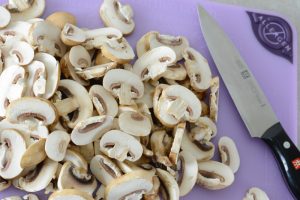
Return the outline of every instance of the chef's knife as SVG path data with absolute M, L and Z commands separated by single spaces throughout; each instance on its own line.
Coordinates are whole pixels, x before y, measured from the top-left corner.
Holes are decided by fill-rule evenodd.
M 291 191 L 296 199 L 300 199 L 300 152 L 286 133 L 278 120 L 262 90 L 245 62 L 234 45 L 219 25 L 207 12 L 201 5 L 198 8 L 201 28 L 209 50 L 228 91 L 240 114 L 251 136 L 263 139 L 273 151 L 278 162 L 282 173 Z

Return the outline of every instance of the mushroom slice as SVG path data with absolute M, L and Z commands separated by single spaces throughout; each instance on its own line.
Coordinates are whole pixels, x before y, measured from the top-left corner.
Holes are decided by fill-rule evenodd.
M 10 0 L 8 5 L 6 6 L 11 13 L 11 20 L 14 21 L 25 21 L 34 18 L 36 18 L 42 15 L 45 9 L 46 4 L 45 0 L 37 0 L 27 1 L 21 0 L 23 1 L 17 0 Z
M 94 157 L 93 158 L 90 163 L 90 169 L 92 173 L 100 182 L 106 186 L 107 185 L 114 179 L 115 179 L 121 176 L 122 174 L 121 170 L 119 168 L 112 160 L 105 156 L 100 154 L 101 155 L 97 155 Z
M 87 38 L 86 37 L 85 31 L 77 27 L 76 26 L 69 23 L 66 23 L 64 26 L 62 31 L 61 32 L 61 39 L 63 42 L 65 44 L 69 46 L 73 46 L 81 44 L 86 41 Z
M 185 134 L 186 123 L 184 121 L 183 123 L 179 123 L 174 129 L 173 134 L 174 137 L 172 146 L 169 154 L 169 158 L 171 162 L 173 165 L 177 164 L 177 162 L 181 145 L 183 134 Z
M 0 178 L 0 192 L 4 191 L 5 190 L 11 186 L 11 181 L 10 180 L 6 180 L 1 177 Z
M 160 179 L 162 184 L 167 192 L 168 196 L 167 200 L 179 200 L 179 197 L 180 193 L 178 185 L 176 181 L 172 175 L 168 172 L 164 170 L 160 169 L 157 169 L 157 174 Z
M 131 161 L 136 161 L 142 156 L 143 150 L 142 146 L 137 139 L 134 138 L 134 137 L 123 132 L 118 130 L 112 130 L 104 134 L 100 141 L 100 150 L 111 158 L 112 158 L 116 159 L 120 161 L 124 161 L 125 159 Z
M 70 149 L 67 149 L 65 156 L 63 160 L 63 162 L 67 162 L 68 161 L 70 162 L 77 167 L 82 168 L 86 170 L 88 170 L 88 165 L 86 160 L 85 159 L 80 153 Z
M 11 19 L 11 15 L 10 13 L 5 7 L 1 6 L 0 7 L 0 28 L 4 28 L 5 27 L 9 24 Z
M 19 196 L 9 196 L 11 197 L 7 197 L 0 200 L 21 200 L 23 199 Z
M 3 117 L 6 115 L 6 110 L 11 101 L 15 100 L 21 97 L 23 92 L 24 86 L 24 82 L 25 72 L 24 68 L 16 65 L 7 68 L 1 73 L 0 78 L 1 91 L 0 94 L 0 116 Z
M 269 200 L 269 198 L 265 192 L 259 188 L 255 187 L 253 187 L 249 189 L 246 195 L 243 199 L 244 200 Z
M 59 28 L 62 29 L 64 28 L 65 24 L 69 23 L 70 24 L 76 25 L 77 24 L 75 16 L 74 17 L 71 13 L 65 12 L 54 12 L 45 19 L 47 21 L 52 23 Z
M 223 163 L 227 165 L 232 169 L 233 173 L 235 173 L 237 172 L 240 165 L 240 159 L 238 151 L 236 146 L 234 142 L 231 138 L 224 136 L 225 137 L 221 137 L 218 144 L 219 148 L 219 150 L 222 162 Z
M 186 151 L 181 151 L 179 155 L 177 166 L 178 171 L 178 175 L 176 178 L 177 182 L 179 186 L 180 194 L 180 196 L 184 196 L 188 194 L 193 188 L 196 183 L 197 179 L 198 170 L 198 166 L 196 158 L 188 152 Z
M 219 77 L 213 77 L 211 81 L 210 91 L 209 102 L 210 118 L 215 122 L 217 122 L 218 114 L 218 110 L 219 92 Z
M 105 190 L 105 198 L 106 200 L 127 199 L 142 199 L 143 194 L 147 193 L 148 192 L 152 189 L 153 185 L 152 181 L 153 173 L 145 171 L 146 170 L 136 170 L 126 174 L 125 174 L 118 178 L 111 181 L 107 186 Z
M 48 158 L 46 160 L 36 166 L 36 168 L 31 171 L 25 176 L 18 179 L 18 184 L 21 189 L 26 191 L 29 192 L 36 192 L 42 190 L 47 187 L 47 186 L 55 175 L 58 165 L 58 163 Z
M 164 72 L 163 76 L 165 79 L 174 80 L 185 80 L 186 78 L 187 73 L 185 68 L 183 64 L 178 63 L 170 66 L 169 65 L 166 71 Z
M 45 66 L 42 62 L 33 60 L 26 68 L 28 75 L 27 81 L 27 85 L 26 96 L 41 96 L 45 93 L 46 89 L 46 79 L 47 75 L 46 73 Z
M 59 80 L 60 80 L 60 68 L 59 64 L 55 58 L 55 57 L 49 54 L 45 53 L 36 53 L 34 59 L 35 60 L 42 62 L 44 64 L 47 76 L 46 79 L 46 85 L 44 93 L 40 96 L 46 99 L 48 99 L 53 96 L 57 88 Z
M 77 123 L 92 116 L 93 109 L 93 105 L 89 97 L 89 95 L 86 89 L 81 85 L 75 81 L 66 79 L 62 80 L 60 80 L 57 90 L 65 96 L 68 98 L 60 99 L 56 100 L 54 104 L 57 109 L 61 119 L 65 121 L 69 128 L 74 128 Z
M 103 55 L 101 51 L 99 50 L 95 58 L 95 65 L 100 65 L 112 62 L 112 61 L 104 56 Z
M 103 79 L 103 84 L 104 88 L 113 94 L 113 96 L 118 97 L 119 99 L 119 103 L 122 105 L 129 105 L 133 104 L 133 100 L 137 99 L 142 97 L 144 93 L 144 86 L 142 80 L 135 74 L 129 71 L 122 69 L 114 69 L 107 72 Z M 122 76 L 119 75 L 122 74 Z
M 153 97 L 155 89 L 156 88 L 149 83 L 148 82 L 144 82 L 144 94 L 141 98 L 136 100 L 137 103 L 142 103 L 146 104 L 148 108 L 153 108 Z
M 119 123 L 120 129 L 121 130 L 125 132 L 134 136 L 146 136 L 150 134 L 151 130 L 151 122 L 148 117 L 145 116 L 140 113 L 136 112 L 128 111 L 120 114 L 118 119 Z
M 6 52 L 4 49 L 4 57 L 7 57 L 8 60 L 5 60 L 5 65 L 8 66 L 12 64 L 10 63 L 15 63 L 15 64 L 23 66 L 28 64 L 33 60 L 34 56 L 34 50 L 32 46 L 26 42 L 22 41 L 15 40 L 11 39 L 12 40 L 6 40 L 6 42 L 5 44 L 8 51 Z
M 149 44 L 150 49 L 157 48 L 155 47 L 165 46 L 169 47 L 174 50 L 174 51 L 176 55 L 176 61 L 178 61 L 182 59 L 183 58 L 182 54 L 184 50 L 188 47 L 189 47 L 189 44 L 188 39 L 182 36 L 178 36 L 164 35 L 157 32 L 152 32 L 154 33 L 150 34 L 148 38 Z
M 103 65 L 97 65 L 90 67 L 86 68 L 76 72 L 76 73 L 84 79 L 87 80 L 98 78 L 100 78 L 104 76 L 108 71 L 117 67 L 117 63 L 113 62 L 109 62 L 111 63 L 101 64 Z
M 104 115 L 102 116 L 94 116 L 86 119 L 77 123 L 72 132 L 71 135 L 72 142 L 77 145 L 86 145 L 92 142 L 101 138 L 103 134 L 110 130 L 112 128 L 113 124 L 113 117 Z
M 160 181 L 158 177 L 157 176 L 153 176 L 152 180 L 153 186 L 151 190 L 152 191 L 147 192 L 149 193 L 144 194 L 144 200 L 158 200 L 160 199 L 159 195 Z
M 5 41 L 9 38 L 20 39 L 18 40 L 23 40 L 27 41 L 28 39 L 29 31 L 31 27 L 31 24 L 27 22 L 23 21 L 17 21 L 15 22 L 11 22 L 4 28 L 6 29 L 1 29 L 0 32 L 1 38 L 5 39 L 3 40 Z
M 24 195 L 23 198 L 25 200 L 39 200 L 38 196 L 34 194 L 26 194 L 28 195 Z
M 185 65 L 190 81 L 192 88 L 196 91 L 203 91 L 207 90 L 210 86 L 211 81 L 212 77 L 210 68 L 207 61 L 199 52 L 194 49 L 190 47 L 184 50 L 183 55 L 183 56 L 185 60 Z
M 45 144 L 45 151 L 48 157 L 53 160 L 56 161 L 61 161 L 64 159 L 68 145 L 70 141 L 70 136 L 67 132 L 56 130 L 58 131 L 53 131 L 48 137 Z
M 11 122 L 12 123 L 16 123 L 23 122 L 26 120 L 32 120 L 34 119 L 40 122 L 44 125 L 49 125 L 54 124 L 57 120 L 57 116 L 56 112 L 57 112 L 53 104 L 47 100 L 35 97 L 23 97 L 19 99 L 12 102 L 7 108 L 6 116 L 7 120 Z
M 0 176 L 5 179 L 11 179 L 17 176 L 22 172 L 23 168 L 21 167 L 20 163 L 22 156 L 26 150 L 26 144 L 24 139 L 21 134 L 16 131 L 12 129 L 7 129 L 0 132 Z
M 139 58 L 145 53 L 150 50 L 149 39 L 150 35 L 157 33 L 158 32 L 152 31 L 149 32 L 145 34 L 137 41 L 136 46 L 136 50 L 138 58 Z
M 89 194 L 83 191 L 76 189 L 62 189 L 64 190 L 60 190 L 53 193 L 51 195 L 49 198 L 49 200 L 82 200 L 93 200 L 93 197 Z
M 80 168 L 74 165 L 70 162 L 65 162 L 63 166 L 59 175 L 58 182 L 57 182 L 59 190 L 68 189 L 75 189 L 83 191 L 89 193 L 91 196 L 97 187 L 97 183 L 94 177 L 86 170 L 82 168 Z
M 33 167 L 38 164 L 45 160 L 45 159 L 47 156 L 45 152 L 45 145 L 46 139 L 43 138 L 33 143 L 27 148 L 25 152 L 22 156 L 21 163 L 20 163 L 22 168 L 28 168 Z
M 208 117 L 199 117 L 197 121 L 195 122 L 195 126 L 196 125 L 198 129 L 200 134 L 203 133 L 205 133 L 211 137 L 209 138 L 212 138 L 216 136 L 217 132 L 217 127 L 214 121 Z M 196 133 L 196 138 L 194 138 L 198 140 L 201 138 L 197 139 L 197 135 Z
M 234 179 L 234 175 L 231 169 L 226 165 L 222 163 L 210 160 L 211 161 L 206 161 L 198 162 L 198 170 L 197 183 L 201 186 L 207 189 L 214 190 L 223 189 L 229 186 L 233 183 Z
M 68 58 L 70 63 L 75 69 L 75 70 L 90 67 L 91 65 L 91 58 L 87 50 L 83 47 L 79 45 L 75 46 L 73 46 L 70 50 Z
M 99 85 L 94 85 L 90 88 L 89 93 L 90 99 L 91 99 L 99 115 L 107 115 L 113 117 L 114 117 L 117 115 L 118 111 L 118 105 L 115 99 L 114 98 L 103 86 Z
M 93 142 L 90 143 L 85 145 L 75 146 L 77 147 L 79 152 L 85 159 L 89 164 L 91 160 L 95 155 L 95 152 Z
M 96 192 L 95 196 L 95 200 L 104 200 L 105 194 L 106 185 L 105 187 L 102 183 Z
M 130 5 L 126 4 L 127 5 L 123 5 L 117 0 L 104 0 L 100 8 L 100 16 L 106 26 L 110 27 L 114 27 L 118 29 L 125 35 L 127 35 L 133 32 L 135 25 L 134 21 L 133 20 L 133 11 Z
M 146 80 L 146 81 L 150 79 L 154 80 L 158 80 L 167 71 L 167 67 L 175 62 L 176 56 L 175 52 L 170 48 L 165 46 L 163 46 L 152 49 L 144 54 L 139 58 L 138 59 L 133 66 L 133 72 L 139 76 L 143 81 Z

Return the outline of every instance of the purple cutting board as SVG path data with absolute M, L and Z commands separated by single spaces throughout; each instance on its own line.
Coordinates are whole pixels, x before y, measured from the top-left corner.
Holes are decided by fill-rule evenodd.
M 134 12 L 136 28 L 133 34 L 127 38 L 134 47 L 137 40 L 144 34 L 149 31 L 156 30 L 162 33 L 176 35 L 183 35 L 188 38 L 192 47 L 200 51 L 208 60 L 210 64 L 214 75 L 218 75 L 203 38 L 199 25 L 197 11 L 196 7 L 198 3 L 202 3 L 221 25 L 234 42 L 257 79 L 273 107 L 278 117 L 289 134 L 292 139 L 295 143 L 297 138 L 296 131 L 296 125 L 297 121 L 296 116 L 296 58 L 292 64 L 287 60 L 271 53 L 263 47 L 257 40 L 252 30 L 250 21 L 245 9 L 238 7 L 197 0 L 123 0 L 124 3 L 128 3 L 132 5 Z M 241 165 L 239 170 L 236 174 L 234 184 L 227 189 L 216 191 L 209 191 L 196 186 L 190 194 L 182 199 L 187 200 L 194 200 L 198 199 L 207 200 L 241 200 L 249 188 L 255 186 L 259 187 L 267 192 L 271 200 L 293 200 L 282 178 L 272 154 L 265 144 L 261 141 L 257 139 L 251 139 L 223 83 L 221 81 L 218 129 L 218 135 L 213 141 L 216 145 L 219 137 L 226 135 L 232 137 L 236 142 L 241 158 Z M 98 12 L 102 0 L 52 0 L 47 2 L 47 6 L 44 17 L 55 11 L 68 11 L 74 14 L 77 18 L 79 27 L 96 28 L 103 27 Z M 1 198 L 13 195 L 21 195 L 26 193 L 12 188 L 0 193 Z M 294 43 L 294 55 L 296 55 L 296 33 L 293 29 Z M 40 191 L 39 195 L 41 200 L 48 199 Z M 3 5 L 5 0 L 0 0 Z M 215 159 L 219 159 L 217 155 Z

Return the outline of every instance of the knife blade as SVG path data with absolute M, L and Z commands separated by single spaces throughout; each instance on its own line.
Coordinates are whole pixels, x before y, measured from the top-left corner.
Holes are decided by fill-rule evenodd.
M 300 153 L 296 146 L 291 140 L 284 130 L 277 118 L 271 106 L 244 59 L 240 56 L 239 52 L 224 31 L 208 12 L 203 7 L 199 5 L 198 10 L 200 24 L 207 46 L 228 91 L 237 109 L 249 132 L 252 137 L 257 137 L 263 139 L 269 146 L 272 150 L 276 158 L 290 190 L 296 199 L 300 199 Z

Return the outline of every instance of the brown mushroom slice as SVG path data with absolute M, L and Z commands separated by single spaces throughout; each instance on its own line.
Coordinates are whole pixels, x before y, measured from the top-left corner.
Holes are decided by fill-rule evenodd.
M 82 168 L 86 170 L 88 170 L 88 164 L 84 157 L 78 152 L 75 151 L 70 149 L 67 149 L 65 156 L 63 160 L 63 162 L 67 162 L 68 161 L 70 162 L 77 167 Z
M 46 4 L 45 0 L 38 0 L 26 1 L 14 0 L 10 0 L 8 5 L 6 7 L 11 13 L 11 21 L 23 21 L 41 16 L 43 13 L 45 9 Z
M 81 85 L 75 81 L 66 79 L 63 80 L 60 80 L 57 91 L 58 91 L 64 94 L 67 98 L 57 100 L 54 104 L 57 109 L 58 113 L 61 118 L 61 119 L 65 121 L 69 128 L 74 128 L 77 123 L 92 116 L 93 109 L 93 105 L 89 97 L 87 90 Z
M 45 151 L 48 157 L 53 160 L 56 161 L 61 161 L 64 159 L 68 145 L 70 141 L 70 136 L 67 132 L 63 131 L 58 131 L 58 130 L 51 133 L 50 133 L 46 141 L 45 146 Z
M 65 44 L 69 46 L 73 46 L 81 44 L 86 41 L 87 38 L 86 37 L 85 31 L 77 27 L 76 26 L 69 23 L 66 23 L 61 32 L 61 39 L 63 42 Z
M 142 97 L 144 93 L 144 86 L 142 80 L 135 74 L 129 71 L 122 69 L 114 69 L 107 72 L 103 79 L 103 87 L 107 90 L 112 93 L 112 95 L 119 98 L 119 103 L 122 105 L 130 105 L 133 103 L 133 99 L 134 100 Z M 121 76 L 119 75 L 122 74 Z
M 120 161 L 124 161 L 125 159 L 131 161 L 135 161 L 139 159 L 142 156 L 143 150 L 142 146 L 136 138 L 121 131 L 117 130 L 111 130 L 103 135 L 100 141 L 100 147 L 101 151 L 109 157 L 112 158 L 116 159 Z
M 183 55 L 183 56 L 185 60 L 185 65 L 190 81 L 192 88 L 196 91 L 203 91 L 207 90 L 210 86 L 211 81 L 212 77 L 210 68 L 207 61 L 199 52 L 194 49 L 190 47 L 184 50 Z
M 107 157 L 103 155 L 98 155 L 94 156 L 90 163 L 90 169 L 92 173 L 98 180 L 99 181 L 106 186 L 107 185 L 114 179 L 119 177 L 123 174 L 122 173 L 118 166 L 111 160 Z
M 1 92 L 0 93 L 0 116 L 3 117 L 6 115 L 6 110 L 11 101 L 15 100 L 21 97 L 23 92 L 24 86 L 25 71 L 24 68 L 16 65 L 5 69 L 1 74 L 0 77 Z
M 181 80 L 185 80 L 187 75 L 186 69 L 185 68 L 183 64 L 179 63 L 169 66 L 168 67 L 166 71 L 164 72 L 163 77 L 166 79 L 172 80 L 176 80 L 180 81 Z
M 106 200 L 127 199 L 141 199 L 143 195 L 151 190 L 153 186 L 152 181 L 153 173 L 148 172 L 144 170 L 136 170 L 126 174 L 125 174 L 118 178 L 111 181 L 107 186 L 105 190 L 105 198 Z
M 105 25 L 105 26 L 112 27 L 119 29 L 124 35 L 127 35 L 133 32 L 135 25 L 134 21 L 133 20 L 133 12 L 131 6 L 127 4 L 126 5 L 122 5 L 118 0 L 104 0 L 101 6 L 99 11 L 101 19 L 102 19 Z
M 5 27 L 9 24 L 11 19 L 11 15 L 10 13 L 5 7 L 1 6 L 0 7 L 0 28 L 4 28 Z
M 161 46 L 150 50 L 137 59 L 133 66 L 133 72 L 138 75 L 141 79 L 146 81 L 150 79 L 154 80 L 158 80 L 167 70 L 168 66 L 172 65 L 175 61 L 176 59 L 176 55 L 174 51 L 170 48 L 165 46 Z
M 44 161 L 36 166 L 36 168 L 31 171 L 26 175 L 24 177 L 20 177 L 18 180 L 18 184 L 21 189 L 26 191 L 29 192 L 36 192 L 42 190 L 47 187 L 47 186 L 51 181 L 55 174 L 58 166 L 58 163 L 48 158 Z
M 45 145 L 46 139 L 43 138 L 33 143 L 28 147 L 27 148 L 25 152 L 22 156 L 21 162 L 20 163 L 22 168 L 28 168 L 33 167 L 38 164 L 45 160 L 47 156 L 45 152 Z
M 16 131 L 12 129 L 5 129 L 7 130 L 2 130 L 0 133 L 0 176 L 5 179 L 11 179 L 17 176 L 22 172 L 23 168 L 21 167 L 20 163 L 22 156 L 26 150 L 26 144 L 24 139 L 21 134 Z
M 161 181 L 161 182 L 166 190 L 167 191 L 168 199 L 169 200 L 179 200 L 180 190 L 179 192 L 179 187 L 175 179 L 170 173 L 166 171 L 161 169 L 157 169 L 157 174 Z
M 94 116 L 86 119 L 77 123 L 72 132 L 71 135 L 72 142 L 77 145 L 86 145 L 93 142 L 94 141 L 100 139 L 104 133 L 105 133 L 111 129 L 113 124 L 113 117 L 105 115 L 101 116 Z
M 183 134 L 187 134 L 185 133 L 186 123 L 184 122 L 177 124 L 173 131 L 173 135 L 174 137 L 171 149 L 169 154 L 169 158 L 172 164 L 175 165 L 177 164 L 179 153 L 181 145 Z
M 80 168 L 76 166 L 70 162 L 65 162 L 60 172 L 57 184 L 59 189 L 61 190 L 66 189 L 75 189 L 83 191 L 89 193 L 91 196 L 95 190 L 97 186 L 97 183 L 95 179 L 92 174 L 91 174 L 86 170 L 82 168 Z
M 41 96 L 45 93 L 46 89 L 46 80 L 47 74 L 45 69 L 45 65 L 42 62 L 33 60 L 29 65 L 27 65 L 26 69 L 28 74 L 27 81 L 26 80 L 27 84 L 26 92 L 25 96 Z
M 113 62 L 109 62 L 111 63 L 101 64 L 103 65 L 97 65 L 83 69 L 80 69 L 82 70 L 75 72 L 84 79 L 87 80 L 93 79 L 97 79 L 103 77 L 109 70 L 114 69 L 117 67 L 117 63 Z
M 66 12 L 54 12 L 45 19 L 47 21 L 52 23 L 59 28 L 62 29 L 64 28 L 65 24 L 69 23 L 70 24 L 76 25 L 77 24 L 75 16 L 70 13 Z
M 174 50 L 174 51 L 176 55 L 176 61 L 178 61 L 182 59 L 183 58 L 182 54 L 184 50 L 188 47 L 189 47 L 189 44 L 188 39 L 182 36 L 178 36 L 164 35 L 157 32 L 153 32 L 155 33 L 149 35 L 148 42 L 149 40 L 149 45 L 150 49 L 157 48 L 155 47 L 165 46 L 169 47 Z
M 6 180 L 1 177 L 0 178 L 0 192 L 1 192 L 7 189 L 11 186 L 11 181 L 10 180 Z
M 140 113 L 136 112 L 128 111 L 129 112 L 124 112 L 120 114 L 118 119 L 119 123 L 120 129 L 121 130 L 125 132 L 134 136 L 146 136 L 150 134 L 151 130 L 151 122 L 149 118 L 145 116 Z
M 12 102 L 7 108 L 6 119 L 12 123 L 18 123 L 23 122 L 26 120 L 36 120 L 42 124 L 45 125 L 50 125 L 55 123 L 57 119 L 56 109 L 52 103 L 44 99 L 39 98 L 35 97 L 23 97 L 19 99 Z
M 222 162 L 223 163 L 227 165 L 232 169 L 233 173 L 235 173 L 238 171 L 240 164 L 240 159 L 238 151 L 234 141 L 231 138 L 224 136 L 220 138 L 218 143 L 219 149 L 220 154 Z
M 253 187 L 249 189 L 246 195 L 243 199 L 244 200 L 269 200 L 269 198 L 265 192 L 259 188 L 255 187 Z
M 210 91 L 209 102 L 210 118 L 215 122 L 217 122 L 218 116 L 218 110 L 219 92 L 219 88 L 220 84 L 219 81 L 219 77 L 213 77 L 211 81 Z
M 99 115 L 107 115 L 113 117 L 114 117 L 117 115 L 118 111 L 118 105 L 115 99 L 114 98 L 103 86 L 99 85 L 94 85 L 90 88 L 89 93 L 89 95 L 93 103 L 93 104 L 97 111 Z
M 94 200 L 92 196 L 89 194 L 83 191 L 76 189 L 62 189 L 64 190 L 60 190 L 53 193 L 51 195 L 49 198 L 49 200 L 83 200 Z
M 210 160 L 211 161 L 206 161 L 198 162 L 198 169 L 197 184 L 207 189 L 214 190 L 224 189 L 232 184 L 234 180 L 234 175 L 231 169 L 226 165 L 222 163 Z

